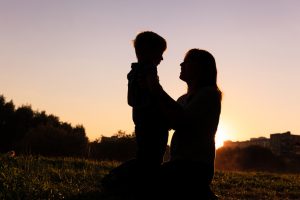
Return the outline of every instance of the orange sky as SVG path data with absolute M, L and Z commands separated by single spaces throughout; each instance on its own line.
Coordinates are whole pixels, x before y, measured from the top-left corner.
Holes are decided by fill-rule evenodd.
M 8 100 L 13 99 L 16 105 L 31 104 L 33 109 L 57 115 L 61 120 L 75 124 L 84 124 L 88 137 L 92 140 L 103 135 L 109 136 L 121 129 L 130 134 L 133 130 L 130 109 L 126 102 L 127 79 L 126 75 L 130 69 L 130 63 L 136 61 L 131 41 L 139 31 L 152 30 L 166 38 L 169 47 L 159 68 L 160 81 L 166 90 L 175 100 L 186 91 L 186 86 L 179 78 L 180 63 L 186 51 L 192 48 L 199 48 L 208 50 L 215 56 L 219 73 L 218 82 L 224 94 L 218 137 L 235 140 L 245 140 L 252 137 L 267 136 L 272 133 L 290 131 L 294 134 L 300 134 L 300 94 L 299 89 L 300 59 L 300 15 L 299 10 L 300 2 L 295 0 L 281 1 L 277 0 L 257 1 L 161 1 L 155 0 L 147 2 L 130 0 L 116 3 L 112 1 L 86 1 L 68 0 L 64 1 L 13 0 L 0 2 L 0 91 Z

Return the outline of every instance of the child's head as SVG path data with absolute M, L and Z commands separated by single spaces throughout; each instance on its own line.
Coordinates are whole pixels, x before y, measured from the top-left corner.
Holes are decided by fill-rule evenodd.
M 138 62 L 149 63 L 153 64 L 158 65 L 163 58 L 162 56 L 167 47 L 167 44 L 165 39 L 159 35 L 153 32 L 149 31 L 145 31 L 138 34 L 133 42 L 134 42 L 134 46 Z

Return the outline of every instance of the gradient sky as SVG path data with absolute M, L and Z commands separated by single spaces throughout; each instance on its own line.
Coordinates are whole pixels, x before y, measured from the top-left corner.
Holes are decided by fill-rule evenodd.
M 186 91 L 186 84 L 179 80 L 180 64 L 186 51 L 192 48 L 199 48 L 208 50 L 215 56 L 218 69 L 218 83 L 224 94 L 218 137 L 233 140 L 242 140 L 262 136 L 268 137 L 272 133 L 290 131 L 294 134 L 300 134 L 300 77 L 300 11 L 300 0 L 247 0 L 205 1 L 153 0 L 149 1 L 133 0 L 116 1 L 108 0 L 0 0 L 0 93 L 17 105 L 30 104 L 34 110 L 42 111 L 59 116 L 60 120 L 68 122 L 73 125 L 82 124 L 86 128 L 87 136 L 92 140 L 103 135 L 109 136 L 121 129 L 130 134 L 134 128 L 131 118 L 131 110 L 126 101 L 127 83 L 126 76 L 130 69 L 130 63 L 136 61 L 132 41 L 139 31 L 151 30 L 163 36 L 168 41 L 168 48 L 164 56 L 164 60 L 159 67 L 159 77 L 164 88 L 175 100 Z

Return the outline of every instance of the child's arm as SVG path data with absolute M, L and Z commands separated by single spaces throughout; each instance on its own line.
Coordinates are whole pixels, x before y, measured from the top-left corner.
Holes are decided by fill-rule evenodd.
M 128 81 L 127 101 L 128 105 L 130 105 L 132 107 L 136 105 L 136 98 L 137 92 L 135 76 L 136 73 L 132 70 L 128 73 L 127 77 Z
M 184 113 L 183 107 L 173 99 L 164 91 L 162 87 L 159 83 L 158 77 L 156 74 L 156 76 L 149 74 L 146 78 L 147 82 L 147 85 L 150 92 L 157 101 L 159 105 L 171 128 L 175 128 L 180 124 L 182 120 L 181 119 Z

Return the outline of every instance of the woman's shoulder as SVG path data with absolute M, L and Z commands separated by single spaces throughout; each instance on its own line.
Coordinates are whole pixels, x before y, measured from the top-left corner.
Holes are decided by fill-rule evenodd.
M 196 96 L 202 97 L 205 96 L 208 98 L 218 99 L 221 100 L 222 94 L 220 90 L 219 91 L 218 87 L 208 86 L 209 87 L 205 87 L 200 90 L 199 91 Z
M 177 103 L 178 103 L 181 105 L 186 105 L 189 101 L 190 103 L 195 102 L 221 102 L 222 96 L 222 94 L 220 90 L 216 87 L 208 86 L 210 87 L 204 87 L 202 88 L 197 92 L 193 94 L 187 95 L 189 94 L 185 94 L 181 96 L 177 99 Z
M 177 103 L 182 104 L 184 104 L 185 103 L 187 98 L 187 94 L 185 94 L 181 96 L 177 99 Z

